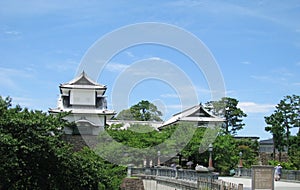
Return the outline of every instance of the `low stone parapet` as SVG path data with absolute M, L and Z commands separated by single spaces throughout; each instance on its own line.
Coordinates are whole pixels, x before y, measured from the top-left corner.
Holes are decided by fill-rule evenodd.
M 285 180 L 294 181 L 300 182 L 300 171 L 298 170 L 282 170 L 282 173 L 281 180 Z M 252 169 L 248 168 L 242 168 L 241 171 L 241 177 L 251 177 L 252 175 Z

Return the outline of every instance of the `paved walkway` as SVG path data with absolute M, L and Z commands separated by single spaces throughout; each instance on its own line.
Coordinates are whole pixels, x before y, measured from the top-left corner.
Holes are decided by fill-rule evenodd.
M 231 182 L 237 184 L 243 184 L 244 190 L 251 190 L 251 180 L 250 178 L 246 178 L 228 177 L 219 177 L 219 179 L 222 179 L 224 181 Z M 296 183 L 281 181 L 276 181 L 274 182 L 275 190 L 300 190 L 300 183 Z

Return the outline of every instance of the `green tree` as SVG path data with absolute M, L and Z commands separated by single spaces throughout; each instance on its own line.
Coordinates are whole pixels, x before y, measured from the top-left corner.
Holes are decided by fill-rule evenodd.
M 207 148 L 206 145 L 205 147 L 206 143 L 202 141 L 205 133 L 206 128 L 204 127 L 200 127 L 196 129 L 193 135 L 193 136 L 185 147 L 181 152 L 181 153 L 183 156 L 183 157 L 188 159 L 188 161 L 191 161 L 195 164 L 193 165 L 199 164 L 205 166 L 206 166 L 208 162 L 207 157 L 208 159 L 208 152 L 204 150 L 200 150 L 201 147 L 202 149 L 201 145 L 205 144 L 204 147 L 202 148 Z
M 132 164 L 137 166 L 142 165 L 144 160 L 151 160 L 155 161 L 154 157 L 156 156 L 159 149 L 149 149 L 162 143 L 169 138 L 176 128 L 173 127 L 167 128 L 161 131 L 154 130 L 154 128 L 150 126 L 146 125 L 142 125 L 136 124 L 132 125 L 126 130 L 119 130 L 122 126 L 122 124 L 117 124 L 106 129 L 106 130 L 99 134 L 99 139 L 102 141 L 97 146 L 95 150 L 96 152 L 106 158 L 115 163 L 122 163 L 123 165 Z M 169 142 L 170 147 L 165 150 L 172 150 L 171 142 Z M 169 153 L 161 151 L 162 155 L 166 155 Z M 129 157 L 125 155 L 136 155 Z
M 229 174 L 229 170 L 236 168 L 239 159 L 238 155 L 239 151 L 237 148 L 236 142 L 234 138 L 230 135 L 219 135 L 216 140 L 213 144 L 214 149 L 213 150 L 214 167 L 223 174 Z
M 237 149 L 240 152 L 242 152 L 243 167 L 247 168 L 251 168 L 252 165 L 254 165 L 258 164 L 259 159 L 258 161 L 259 144 L 257 140 L 255 140 L 244 138 L 246 139 L 236 139 Z
M 113 162 L 120 162 L 125 164 L 132 163 L 138 166 L 142 165 L 144 160 L 151 159 L 155 164 L 157 159 L 156 155 L 158 150 L 161 150 L 161 156 L 171 158 L 170 152 L 179 152 L 185 160 L 191 161 L 195 164 L 197 163 L 206 166 L 208 165 L 208 160 L 209 156 L 208 151 L 202 150 L 199 153 L 199 148 L 205 143 L 203 138 L 206 132 L 207 128 L 203 127 L 196 127 L 193 123 L 187 122 L 182 122 L 171 126 L 167 127 L 160 131 L 153 130 L 152 126 L 140 125 L 136 124 L 125 130 L 120 130 L 122 125 L 118 124 L 105 130 L 106 133 L 100 133 L 101 143 L 96 148 L 96 152 L 109 158 Z M 243 162 L 245 167 L 249 167 L 254 164 L 257 164 L 258 142 L 247 140 L 236 140 L 232 135 L 220 133 L 217 137 L 213 144 L 213 152 L 214 168 L 223 174 L 229 174 L 229 170 L 237 167 L 239 159 L 239 152 L 243 152 Z M 149 149 L 149 147 L 156 147 L 162 143 L 164 143 L 164 150 L 160 149 Z M 182 138 L 182 132 L 192 134 L 191 138 Z M 123 145 L 133 148 L 138 148 L 138 151 L 126 149 L 124 149 Z M 109 141 L 110 137 L 114 139 L 114 141 Z M 185 147 L 180 151 L 178 147 Z M 149 154 L 149 157 L 142 157 Z M 184 130 L 177 131 L 179 128 Z M 131 154 L 130 158 L 126 156 Z M 171 137 L 175 135 L 175 139 Z
M 279 161 L 281 161 L 281 152 L 283 151 L 286 144 L 285 138 L 285 134 L 286 132 L 284 126 L 282 125 L 284 121 L 284 116 L 282 113 L 282 112 L 275 111 L 274 113 L 267 117 L 265 117 L 265 121 L 268 126 L 264 128 L 266 129 L 265 130 L 271 133 L 273 137 L 273 141 L 274 145 L 273 150 L 273 158 L 275 161 L 276 149 L 279 151 Z
M 243 167 L 248 168 L 249 168 L 253 165 L 258 163 L 258 158 L 257 160 L 258 152 L 258 143 L 257 141 L 253 141 L 249 139 L 235 139 L 232 135 L 228 134 L 227 135 L 221 134 L 217 137 L 217 138 L 213 144 L 214 150 L 213 148 L 213 153 L 214 167 L 215 167 L 217 171 L 224 175 L 228 175 L 230 170 L 238 167 L 240 156 L 239 158 L 239 153 L 242 152 L 242 155 Z M 208 158 L 208 156 L 206 156 L 206 161 Z
M 221 100 L 217 101 L 213 101 L 207 102 L 205 107 L 215 115 L 221 117 L 225 118 L 226 121 L 225 121 L 223 126 L 222 127 L 225 134 L 231 134 L 236 135 L 237 131 L 243 129 L 244 124 L 243 121 L 243 117 L 244 117 L 248 116 L 241 109 L 237 107 L 239 101 L 233 98 L 227 97 L 223 97 Z
M 128 120 L 147 121 L 162 121 L 162 119 L 160 118 L 162 115 L 161 111 L 158 110 L 156 106 L 148 101 L 143 100 L 138 103 L 132 106 L 128 109 L 127 110 L 123 110 L 117 115 L 116 119 L 121 120 Z
M 257 164 L 258 160 L 257 161 L 258 151 L 258 142 L 250 139 L 235 139 L 232 135 L 228 134 L 219 133 L 217 137 L 213 143 L 213 149 L 212 156 L 215 170 L 225 175 L 229 174 L 230 169 L 236 168 L 239 162 L 239 152 L 243 153 L 242 160 L 243 158 L 244 167 L 250 168 L 252 164 Z M 208 166 L 209 153 L 208 150 L 203 150 L 201 145 L 205 143 L 203 137 L 206 132 L 207 128 L 201 127 L 197 128 L 192 139 L 191 139 L 187 145 L 181 152 L 184 158 L 186 158 L 191 161 L 195 164 L 197 163 L 204 166 Z M 208 148 L 207 146 L 203 148 Z
M 121 120 L 135 120 L 132 114 L 131 115 L 131 110 L 129 109 L 124 109 L 126 110 L 122 110 L 122 111 L 118 113 L 117 117 L 114 119 Z
M 300 133 L 298 132 L 297 136 L 293 136 L 293 138 L 291 140 L 291 145 L 289 153 L 289 159 L 292 164 L 293 162 L 293 166 L 297 168 L 299 171 L 300 167 L 300 146 L 299 148 L 300 140 Z
M 109 165 L 88 150 L 84 150 L 81 152 L 74 153 L 71 146 L 62 141 L 61 137 L 63 133 L 62 129 L 67 126 L 71 127 L 74 123 L 69 123 L 63 119 L 66 113 L 55 115 L 48 115 L 40 111 L 31 111 L 27 109 L 23 109 L 19 106 L 11 107 L 11 98 L 2 99 L 0 96 L 0 174 L 0 189 L 98 189 L 98 187 L 113 189 L 111 184 L 115 184 L 114 189 L 116 186 L 114 176 L 121 179 L 122 172 L 115 166 Z
M 290 134 L 290 129 L 296 127 L 300 127 L 300 96 L 294 95 L 288 96 L 290 95 L 286 96 L 281 100 L 280 100 L 279 104 L 277 104 L 276 108 L 276 112 L 280 112 L 282 114 L 283 118 L 281 125 L 285 128 L 286 138 L 286 143 L 288 150 L 291 144 L 290 142 L 290 138 L 291 132 Z
M 290 95 L 292 96 L 287 95 L 289 96 L 284 96 L 284 98 L 276 105 L 276 109 L 272 115 L 267 117 L 265 117 L 265 122 L 269 125 L 264 129 L 269 132 L 272 133 L 274 142 L 275 148 L 277 148 L 279 152 L 279 157 L 281 156 L 281 152 L 283 151 L 285 146 L 287 149 L 289 154 L 291 154 L 289 150 L 292 144 L 291 141 L 291 129 L 294 128 L 298 127 L 300 131 L 300 96 L 296 95 Z
M 77 179 L 78 177 L 82 178 L 84 177 L 87 179 L 91 179 L 94 180 L 89 183 L 91 184 L 96 183 L 95 185 L 95 189 L 119 189 L 119 187 L 123 179 L 125 178 L 126 174 L 126 168 L 124 167 L 118 166 L 108 162 L 104 160 L 100 157 L 93 151 L 87 147 L 84 147 L 84 149 L 80 151 L 73 153 L 74 161 L 75 164 L 73 164 L 76 169 L 75 171 L 79 171 L 82 172 L 79 176 L 77 173 Z

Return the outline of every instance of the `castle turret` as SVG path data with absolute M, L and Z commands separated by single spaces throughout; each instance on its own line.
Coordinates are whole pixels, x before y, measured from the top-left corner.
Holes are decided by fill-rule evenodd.
M 70 112 L 66 119 L 71 122 L 75 122 L 78 128 L 64 128 L 66 134 L 73 134 L 94 135 L 98 135 L 99 132 L 104 129 L 106 119 L 110 119 L 116 112 L 107 109 L 107 103 L 106 98 L 104 95 L 106 90 L 106 86 L 99 84 L 88 77 L 84 71 L 78 77 L 70 81 L 59 86 L 60 90 L 60 96 L 59 96 L 57 108 L 51 109 L 48 111 L 53 114 L 61 112 Z

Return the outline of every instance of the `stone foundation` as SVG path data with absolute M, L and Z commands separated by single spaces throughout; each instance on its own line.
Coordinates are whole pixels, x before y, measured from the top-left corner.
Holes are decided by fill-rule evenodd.
M 121 190 L 144 190 L 143 180 L 139 178 L 125 178 L 122 183 L 120 187 Z
M 93 135 L 70 135 L 64 134 L 66 135 L 63 135 L 62 139 L 67 142 L 73 145 L 73 147 L 74 151 L 78 151 L 82 149 L 83 147 L 87 146 L 91 148 L 94 148 L 97 144 L 97 136 Z

